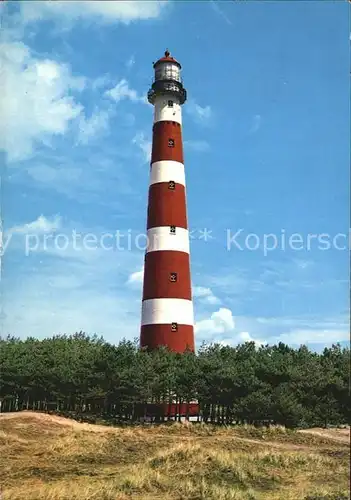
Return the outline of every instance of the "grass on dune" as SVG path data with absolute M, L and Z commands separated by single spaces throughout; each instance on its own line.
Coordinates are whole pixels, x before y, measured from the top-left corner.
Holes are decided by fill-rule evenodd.
M 11 419 L 1 421 L 0 443 L 3 451 L 0 457 L 0 466 L 3 472 L 3 500 L 115 500 L 119 499 L 152 500 L 229 500 L 233 499 L 244 500 L 303 500 L 307 498 L 315 500 L 348 499 L 349 468 L 348 444 L 278 428 L 258 430 L 250 427 L 220 428 L 201 425 L 171 425 L 129 428 L 114 428 L 73 423 L 69 425 L 62 418 L 62 425 L 43 416 L 39 419 L 34 415 L 23 418 L 20 414 Z

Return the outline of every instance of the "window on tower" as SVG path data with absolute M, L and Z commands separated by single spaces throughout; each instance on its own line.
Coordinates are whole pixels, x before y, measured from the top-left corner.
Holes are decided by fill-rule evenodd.
M 171 273 L 170 274 L 170 281 L 173 282 L 177 282 L 177 273 L 173 272 Z
M 168 107 L 173 107 L 173 101 L 172 100 L 168 100 Z
M 175 181 L 169 181 L 168 188 L 171 190 L 175 190 Z
M 176 226 L 170 226 L 170 234 L 176 234 Z
M 171 330 L 172 332 L 176 332 L 178 329 L 178 324 L 174 322 L 171 324 Z
M 170 138 L 168 140 L 168 147 L 174 147 L 174 139 Z

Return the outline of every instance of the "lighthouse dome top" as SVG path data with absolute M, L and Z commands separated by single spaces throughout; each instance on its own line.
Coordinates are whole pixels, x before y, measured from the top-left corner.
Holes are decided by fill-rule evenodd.
M 181 66 L 179 62 L 172 56 L 168 50 L 166 50 L 163 57 L 156 61 L 153 66 L 154 68 L 158 65 L 162 63 L 172 63 L 176 65 L 180 68 L 181 68 Z
M 153 82 L 149 91 L 148 92 L 148 101 L 153 105 L 156 97 L 160 95 L 168 96 L 171 100 L 174 97 L 178 98 L 179 104 L 183 104 L 186 99 L 186 90 L 184 89 L 181 74 L 181 65 L 176 59 L 171 56 L 170 52 L 166 50 L 163 57 L 153 64 L 154 74 Z

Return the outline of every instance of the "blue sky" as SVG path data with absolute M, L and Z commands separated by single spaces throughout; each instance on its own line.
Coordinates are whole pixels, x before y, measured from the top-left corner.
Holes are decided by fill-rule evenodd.
M 337 342 L 346 342 L 349 336 L 348 259 L 347 244 L 349 220 L 349 10 L 346 2 L 105 2 L 21 2 L 1 5 L 2 24 L 1 55 L 5 76 L 1 84 L 5 103 L 1 131 L 3 239 L 2 278 L 2 334 L 39 337 L 82 330 L 103 335 L 108 341 L 117 342 L 123 337 L 133 339 L 139 335 L 143 241 L 138 235 L 145 233 L 150 150 L 153 112 L 145 97 L 153 75 L 152 63 L 168 48 L 181 63 L 188 99 L 183 109 L 183 131 L 191 247 L 191 259 L 197 343 L 213 341 L 234 344 L 247 340 L 274 343 L 280 340 L 295 346 L 306 342 L 313 350 Z M 108 245 L 117 230 L 123 243 L 115 250 L 101 248 L 102 237 Z M 262 244 L 267 233 L 269 245 L 276 237 L 276 248 L 266 252 Z M 295 232 L 300 243 L 282 245 Z M 76 240 L 90 233 L 88 245 Z M 310 233 L 330 242 L 329 248 Z M 237 245 L 230 239 L 238 230 Z

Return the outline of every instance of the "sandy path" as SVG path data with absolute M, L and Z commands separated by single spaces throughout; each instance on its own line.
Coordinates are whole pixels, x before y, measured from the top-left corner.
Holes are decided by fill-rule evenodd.
M 101 425 L 78 422 L 72 419 L 44 413 L 29 411 L 0 413 L 0 426 L 2 420 L 16 419 L 20 421 L 31 419 L 45 423 L 50 423 L 69 427 L 74 430 L 98 433 L 113 433 L 126 432 L 126 429 Z M 334 429 L 312 428 L 297 431 L 301 433 L 314 435 L 342 443 L 350 444 L 350 428 L 342 429 Z M 304 445 L 295 445 L 291 443 L 281 443 L 263 440 L 258 440 L 236 436 L 234 431 L 233 437 L 240 441 L 256 444 L 272 446 L 276 448 L 293 449 L 306 449 L 310 447 Z M 164 438 L 166 434 L 160 434 L 156 433 L 151 434 L 155 437 L 159 436 Z M 209 436 L 202 436 L 196 435 L 196 439 L 201 437 L 205 438 Z M 190 439 L 195 436 L 185 436 Z M 135 432 L 136 429 L 129 430 Z M 142 428 L 139 432 L 143 432 Z
M 0 427 L 1 425 L 1 420 L 6 420 L 15 419 L 19 421 L 30 419 L 34 419 L 39 422 L 48 423 L 69 427 L 75 430 L 84 430 L 90 432 L 116 432 L 117 428 L 108 426 L 100 425 L 78 422 L 73 419 L 48 414 L 44 413 L 28 411 L 21 412 L 0 413 Z
M 350 443 L 350 428 L 342 429 L 332 429 L 314 428 L 309 429 L 304 429 L 297 432 L 314 435 L 328 439 L 348 444 Z

